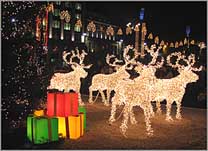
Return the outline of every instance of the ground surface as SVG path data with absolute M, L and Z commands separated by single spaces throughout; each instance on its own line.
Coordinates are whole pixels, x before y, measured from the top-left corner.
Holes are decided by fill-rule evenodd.
M 154 130 L 154 136 L 150 137 L 146 135 L 143 111 L 139 107 L 135 107 L 134 110 L 138 124 L 134 125 L 129 124 L 127 132 L 127 139 L 121 133 L 119 127 L 122 121 L 122 117 L 118 120 L 112 125 L 108 125 L 108 119 L 110 115 L 110 108 L 103 105 L 99 99 L 95 104 L 86 104 L 87 112 L 87 129 L 83 137 L 77 140 L 61 140 L 58 142 L 48 144 L 40 145 L 33 145 L 27 141 L 26 137 L 26 133 L 25 129 L 19 130 L 10 134 L 4 133 L 3 138 L 3 149 L 9 148 L 12 149 L 205 149 L 207 148 L 206 133 L 207 135 L 206 116 L 206 109 L 182 108 L 182 113 L 183 119 L 179 121 L 175 119 L 175 106 L 173 106 L 172 114 L 174 121 L 170 122 L 165 121 L 165 106 L 162 106 L 163 114 L 159 116 L 156 115 L 152 120 L 152 127 Z M 119 107 L 117 117 L 122 110 L 122 107 Z

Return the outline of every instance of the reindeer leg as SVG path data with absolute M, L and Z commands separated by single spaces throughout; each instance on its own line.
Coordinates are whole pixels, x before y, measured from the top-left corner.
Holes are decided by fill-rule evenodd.
M 145 107 L 143 108 L 144 112 L 145 119 L 147 134 L 148 136 L 152 136 L 154 131 L 153 130 L 151 126 L 150 117 L 151 116 L 150 111 L 151 109 L 149 107 Z
M 105 106 L 108 106 L 106 103 L 105 95 L 103 91 L 101 89 L 100 91 L 102 98 L 103 101 Z
M 111 123 L 115 122 L 116 106 L 115 95 L 113 99 L 112 97 L 112 102 L 111 111 L 111 115 L 109 119 L 109 124 L 113 124 Z M 114 101 L 113 102 L 113 100 L 114 100 Z
M 90 85 L 89 90 L 89 98 L 88 102 L 91 103 L 93 103 L 92 96 L 93 90 L 92 92 L 92 87 Z
M 129 114 L 129 109 L 128 105 L 125 105 L 124 108 L 124 114 L 123 118 L 124 116 L 123 121 L 120 127 L 122 133 L 126 138 L 127 136 L 126 135 L 126 131 L 128 127 L 127 124 L 128 126 Z
M 166 110 L 167 110 L 166 113 L 166 120 L 169 121 L 173 121 L 173 120 L 170 114 L 171 112 L 171 104 L 167 99 Z
M 80 93 L 78 93 L 78 98 L 79 104 L 80 106 L 84 106 L 85 105 L 81 98 L 81 93 L 79 91 L 75 91 Z
M 182 119 L 181 112 L 181 101 L 179 100 L 180 101 L 176 101 L 177 107 L 176 119 Z
M 159 115 L 161 115 L 162 111 L 161 110 L 161 105 L 159 100 L 156 100 L 156 105 L 157 111 L 155 112 Z
M 133 106 L 131 106 L 129 111 L 130 113 L 130 120 L 131 124 L 137 124 L 137 122 L 135 118 L 135 116 L 133 112 Z
M 106 106 L 109 106 L 110 100 L 110 92 L 111 92 L 108 88 L 106 92 L 107 94 Z

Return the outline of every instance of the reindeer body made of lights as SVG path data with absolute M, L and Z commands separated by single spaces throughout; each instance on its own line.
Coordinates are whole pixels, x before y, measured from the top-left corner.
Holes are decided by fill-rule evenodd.
M 67 64 L 71 65 L 72 71 L 68 73 L 55 73 L 52 77 L 50 81 L 50 86 L 49 84 L 48 89 L 57 89 L 61 91 L 65 90 L 64 91 L 68 92 L 71 90 L 72 90 L 78 93 L 79 99 L 79 103 L 80 105 L 84 105 L 84 103 L 81 98 L 80 90 L 81 84 L 81 78 L 86 78 L 88 74 L 84 69 L 89 69 L 92 65 L 85 66 L 83 63 L 84 59 L 87 54 L 83 49 L 81 54 L 80 54 L 78 49 L 76 49 L 76 53 L 73 49 L 72 51 L 67 53 L 65 51 L 63 54 L 63 59 Z M 79 63 L 74 62 L 72 61 L 76 56 L 79 60 Z M 66 59 L 68 55 L 71 55 L 70 60 L 69 62 L 67 59 Z
M 115 64 L 117 63 L 121 63 L 122 61 L 123 60 L 118 60 L 117 57 L 113 63 L 110 63 L 110 59 L 116 57 L 113 55 L 107 55 L 106 60 L 106 61 L 109 65 L 114 67 L 116 68 L 116 72 L 111 74 L 96 74 L 92 79 L 92 83 L 90 87 L 89 88 L 89 103 L 91 103 L 93 102 L 92 97 L 92 92 L 94 91 L 98 91 L 100 94 L 101 92 L 102 100 L 106 106 L 108 106 L 110 101 L 110 94 L 115 88 L 115 87 L 120 80 L 126 79 L 130 78 L 130 74 L 125 70 L 130 70 L 134 67 L 131 64 L 135 59 L 134 58 L 130 60 L 130 56 L 127 55 L 127 54 L 132 47 L 131 46 L 127 46 L 124 50 L 123 55 L 125 64 L 123 65 Z M 107 90 L 107 98 L 105 98 L 105 95 L 103 91 L 104 91 Z M 128 67 L 128 66 L 130 63 L 130 67 Z M 135 51 L 134 49 L 133 51 Z
M 112 99 L 112 103 L 111 114 L 109 121 L 111 123 L 115 121 L 116 105 L 120 105 L 124 104 L 124 119 L 121 126 L 120 125 L 121 130 L 124 135 L 126 131 L 129 117 L 132 124 L 136 124 L 137 122 L 135 119 L 133 111 L 133 107 L 135 106 L 139 106 L 143 109 L 145 118 L 146 128 L 148 136 L 153 134 L 153 130 L 151 127 L 150 118 L 155 115 L 154 114 L 153 110 L 150 99 L 151 100 L 153 99 L 153 95 L 150 93 L 153 91 L 152 86 L 154 83 L 156 79 L 155 75 L 156 69 L 161 67 L 164 63 L 164 59 L 161 60 L 160 63 L 156 63 L 160 48 L 159 47 L 155 53 L 154 51 L 154 47 L 150 48 L 149 50 L 146 46 L 146 49 L 150 54 L 152 56 L 152 60 L 148 65 L 144 65 L 141 63 L 137 62 L 137 68 L 136 68 L 140 74 L 141 75 L 133 80 L 120 80 L 115 89 L 115 95 Z
M 157 111 L 157 112 L 161 113 L 160 104 L 165 98 L 167 103 L 166 106 L 167 110 L 166 115 L 166 120 L 170 121 L 174 119 L 170 116 L 171 110 L 171 106 L 175 100 L 177 106 L 176 117 L 176 119 L 180 119 L 182 118 L 181 113 L 181 105 L 182 99 L 185 93 L 186 84 L 196 82 L 199 78 L 199 76 L 195 73 L 192 71 L 201 71 L 202 69 L 202 65 L 200 68 L 196 68 L 192 67 L 194 65 L 195 61 L 195 57 L 192 53 L 188 58 L 188 61 L 180 52 L 176 52 L 171 54 L 167 57 L 167 61 L 168 65 L 174 68 L 178 68 L 179 75 L 173 78 L 169 79 L 157 79 L 153 87 L 154 101 L 156 101 Z M 170 62 L 170 58 L 173 56 L 178 56 L 177 61 L 175 65 L 174 65 Z M 186 62 L 188 66 L 180 65 L 179 62 L 181 59 Z

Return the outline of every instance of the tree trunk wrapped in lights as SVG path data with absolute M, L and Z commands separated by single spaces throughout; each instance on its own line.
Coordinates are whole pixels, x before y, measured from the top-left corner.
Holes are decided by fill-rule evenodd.
M 77 115 L 78 113 L 78 94 L 76 93 L 62 93 L 58 92 L 60 93 L 48 93 L 47 96 L 47 115 L 50 116 L 57 116 L 66 117 L 72 115 Z
M 29 115 L 27 118 L 27 136 L 29 140 L 35 144 L 41 144 L 53 141 L 58 141 L 58 119 L 54 117 L 51 118 L 47 117 L 34 117 L 33 115 Z
M 85 66 L 83 63 L 84 59 L 87 54 L 83 49 L 81 54 L 78 49 L 76 49 L 76 53 L 73 49 L 72 51 L 67 53 L 65 51 L 63 54 L 63 60 L 72 67 L 73 71 L 66 73 L 55 73 L 52 77 L 50 81 L 50 86 L 49 84 L 48 89 L 57 89 L 61 91 L 65 91 L 68 92 L 71 90 L 73 90 L 78 93 L 79 103 L 79 105 L 84 105 L 84 104 L 81 99 L 80 92 L 81 81 L 80 80 L 81 78 L 85 78 L 88 74 L 84 69 L 89 69 L 92 65 Z M 73 59 L 73 58 L 77 58 L 79 59 L 79 63 L 74 62 Z M 68 55 L 72 55 L 71 56 L 69 60 L 71 61 L 69 61 L 66 59 Z

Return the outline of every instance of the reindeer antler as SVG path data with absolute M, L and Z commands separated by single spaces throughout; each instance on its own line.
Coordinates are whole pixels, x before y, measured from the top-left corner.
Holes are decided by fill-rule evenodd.
M 184 55 L 180 52 L 175 52 L 173 53 L 168 56 L 167 57 L 167 64 L 172 67 L 174 68 L 178 68 L 178 71 L 183 69 L 186 67 L 183 65 L 179 64 L 180 59 L 181 60 L 185 61 L 188 67 L 193 71 L 201 71 L 203 67 L 201 66 L 198 68 L 193 67 L 193 65 L 194 65 L 196 61 L 195 60 L 195 56 L 196 55 L 192 54 L 190 56 L 189 55 L 187 60 L 185 56 L 186 55 Z M 175 65 L 171 63 L 170 59 L 173 55 L 174 56 L 178 57 L 176 61 Z
M 117 59 L 117 57 L 116 59 L 114 55 L 111 55 L 107 54 L 106 59 L 106 63 L 110 65 L 111 66 L 115 67 L 119 67 L 122 66 L 115 63 L 120 63 L 124 61 L 120 60 Z M 112 63 L 110 63 L 110 59 L 113 59 L 111 58 L 115 58 L 114 62 Z
M 81 55 L 78 48 L 75 48 L 76 52 L 73 50 L 72 51 L 67 53 L 65 51 L 63 54 L 63 59 L 66 63 L 70 65 L 81 66 L 87 68 L 91 67 L 91 65 L 89 66 L 85 66 L 83 63 L 84 59 L 87 54 L 83 49 Z M 79 59 L 79 63 L 73 62 L 73 58 L 74 58 L 77 57 Z M 69 61 L 65 58 L 69 55 L 71 55 L 71 57 L 70 57 Z

